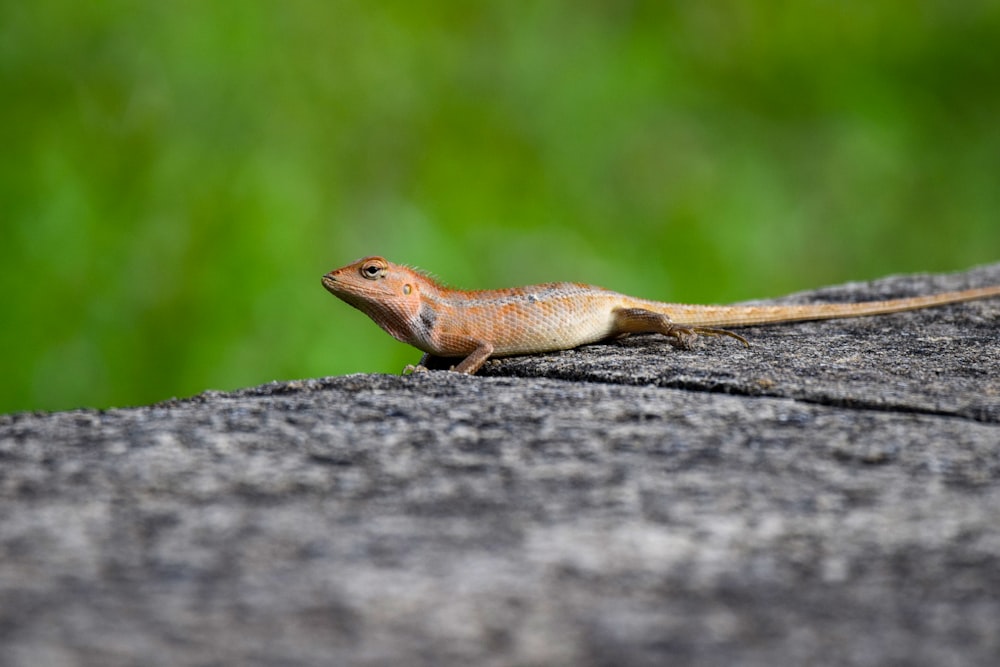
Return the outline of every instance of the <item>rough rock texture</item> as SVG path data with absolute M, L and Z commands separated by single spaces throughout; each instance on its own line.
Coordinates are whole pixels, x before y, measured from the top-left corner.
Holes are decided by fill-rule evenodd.
M 490 362 L 478 378 L 433 371 L 406 377 L 363 375 L 284 383 L 131 409 L 0 416 L 0 664 L 5 665 L 786 665 L 996 665 L 1000 653 L 1000 298 L 906 314 L 740 330 L 754 343 L 749 351 L 729 339 L 707 339 L 693 350 L 678 350 L 657 336 L 643 336 L 558 354 Z M 860 300 L 1000 282 L 1000 264 L 959 275 L 895 278 L 822 290 L 798 299 Z

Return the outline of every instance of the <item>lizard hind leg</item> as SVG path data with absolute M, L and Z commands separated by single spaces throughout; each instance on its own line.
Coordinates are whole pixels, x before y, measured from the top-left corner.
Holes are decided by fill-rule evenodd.
M 640 308 L 620 308 L 615 310 L 616 322 L 616 333 L 620 334 L 637 333 L 659 333 L 665 335 L 680 347 L 688 348 L 693 337 L 697 335 L 726 336 L 734 338 L 749 348 L 749 342 L 743 337 L 728 330 L 708 327 L 686 326 L 673 323 L 667 315 Z

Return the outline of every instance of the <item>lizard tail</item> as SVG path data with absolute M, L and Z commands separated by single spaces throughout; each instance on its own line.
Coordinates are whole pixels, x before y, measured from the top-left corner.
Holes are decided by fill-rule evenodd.
M 853 303 L 826 303 L 795 305 L 697 306 L 679 304 L 657 304 L 656 311 L 666 315 L 677 325 L 695 327 L 719 327 L 856 317 L 900 312 L 991 297 L 1000 296 L 1000 285 L 890 300 Z

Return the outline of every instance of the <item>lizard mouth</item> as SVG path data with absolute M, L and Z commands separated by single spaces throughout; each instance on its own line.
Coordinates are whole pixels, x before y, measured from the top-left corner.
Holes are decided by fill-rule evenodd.
M 336 293 L 338 285 L 338 281 L 331 274 L 327 274 L 322 276 L 321 281 L 323 285 L 326 289 L 332 293 Z

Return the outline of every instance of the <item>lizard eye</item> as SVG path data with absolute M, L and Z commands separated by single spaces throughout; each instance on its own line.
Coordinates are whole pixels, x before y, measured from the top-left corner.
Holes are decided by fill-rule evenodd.
M 377 280 L 385 276 L 388 267 L 385 260 L 373 259 L 364 263 L 360 270 L 361 274 L 366 278 L 372 280 Z

